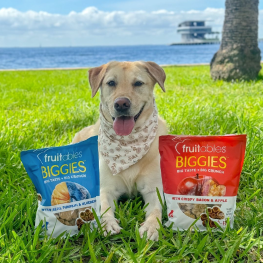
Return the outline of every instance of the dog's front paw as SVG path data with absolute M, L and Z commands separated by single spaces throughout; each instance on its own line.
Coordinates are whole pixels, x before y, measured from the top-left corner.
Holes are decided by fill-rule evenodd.
M 142 225 L 139 230 L 140 236 L 143 237 L 144 232 L 147 232 L 147 239 L 155 241 L 158 241 L 158 237 L 159 237 L 157 229 L 159 228 L 159 225 L 157 221 L 155 220 L 157 222 L 153 222 L 149 220 L 150 221 L 145 221 Z
M 108 234 L 109 233 L 113 235 L 114 234 L 118 234 L 122 228 L 119 226 L 118 221 L 118 220 L 113 217 L 103 217 L 102 220 L 102 224 L 104 225 L 103 229 L 104 227 L 104 236 L 107 236 Z

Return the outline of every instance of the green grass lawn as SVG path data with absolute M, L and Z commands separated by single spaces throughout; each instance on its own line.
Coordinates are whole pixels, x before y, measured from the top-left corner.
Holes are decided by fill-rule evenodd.
M 36 192 L 20 160 L 20 152 L 23 150 L 65 145 L 71 142 L 75 133 L 84 127 L 93 124 L 98 117 L 99 95 L 92 100 L 86 70 L 62 71 L 36 71 L 0 72 L 0 211 L 0 262 L 134 262 L 263 262 L 263 74 L 254 82 L 226 83 L 221 81 L 213 82 L 210 78 L 208 66 L 197 67 L 167 67 L 166 94 L 156 85 L 155 92 L 159 113 L 168 123 L 171 134 L 211 135 L 216 134 L 246 133 L 248 137 L 247 148 L 238 197 L 234 229 L 227 227 L 224 232 L 212 232 L 209 228 L 207 232 L 190 231 L 180 232 L 161 227 L 159 242 L 148 242 L 138 236 L 138 225 L 144 221 L 143 203 L 140 196 L 117 205 L 116 216 L 124 230 L 119 235 L 104 237 L 100 230 L 90 231 L 87 224 L 78 236 L 52 239 L 44 236 L 39 226 L 34 234 L 34 224 L 37 202 Z M 163 223 L 168 218 L 164 212 Z

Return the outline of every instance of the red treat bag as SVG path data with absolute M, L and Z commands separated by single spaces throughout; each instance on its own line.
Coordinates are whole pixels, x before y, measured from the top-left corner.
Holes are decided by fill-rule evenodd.
M 161 165 L 162 179 L 165 197 L 167 205 L 168 219 L 167 225 L 173 224 L 173 229 L 186 230 L 197 219 L 195 226 L 204 231 L 208 225 L 213 228 L 217 228 L 217 224 L 223 228 L 225 227 L 227 218 L 229 218 L 231 227 L 233 227 L 234 217 L 234 213 L 236 205 L 236 198 L 245 154 L 246 140 L 246 135 L 205 136 L 182 136 L 168 135 L 159 137 L 159 148 L 161 159 Z

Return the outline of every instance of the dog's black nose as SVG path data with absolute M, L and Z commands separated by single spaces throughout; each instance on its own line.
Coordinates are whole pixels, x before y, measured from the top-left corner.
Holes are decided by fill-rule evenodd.
M 129 109 L 131 105 L 131 103 L 129 99 L 122 97 L 121 98 L 117 98 L 114 102 L 114 107 L 116 111 L 124 111 Z

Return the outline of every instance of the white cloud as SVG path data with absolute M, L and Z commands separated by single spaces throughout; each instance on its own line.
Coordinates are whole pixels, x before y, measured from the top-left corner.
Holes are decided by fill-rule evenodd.
M 130 12 L 118 11 L 107 12 L 99 10 L 95 7 L 88 7 L 79 13 L 71 11 L 68 15 L 52 14 L 45 12 L 37 12 L 33 11 L 21 12 L 12 8 L 4 8 L 0 9 L 0 46 L 32 46 L 41 44 L 49 46 L 70 45 L 84 45 L 149 44 L 163 44 L 178 41 L 180 37 L 176 32 L 177 25 L 182 21 L 190 19 L 206 20 L 217 32 L 222 30 L 224 14 L 224 9 L 208 8 L 202 11 L 192 10 L 184 12 L 173 12 L 165 10 L 160 10 L 152 12 L 140 11 L 134 11 Z M 263 25 L 263 9 L 260 12 L 260 25 Z

